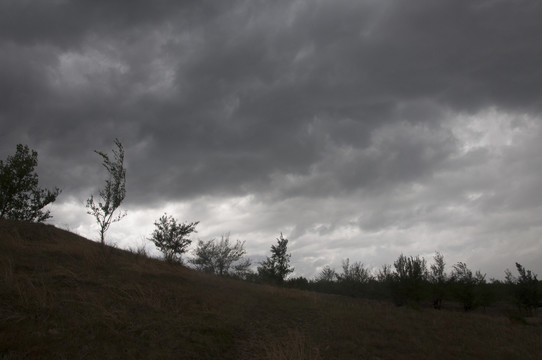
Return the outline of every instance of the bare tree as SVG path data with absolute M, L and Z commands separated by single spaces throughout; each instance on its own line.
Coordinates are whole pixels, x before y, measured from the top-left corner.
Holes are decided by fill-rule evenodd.
M 101 200 L 96 203 L 92 194 L 87 201 L 87 213 L 94 216 L 100 228 L 99 230 L 101 243 L 103 246 L 105 242 L 105 234 L 112 223 L 120 221 L 126 214 L 126 212 L 119 212 L 117 216 L 114 216 L 115 211 L 117 210 L 124 199 L 126 192 L 125 188 L 126 174 L 126 170 L 124 167 L 124 151 L 121 142 L 117 139 L 114 140 L 118 150 L 113 150 L 113 160 L 111 160 L 107 154 L 95 150 L 95 152 L 103 158 L 103 165 L 106 169 L 108 173 L 108 178 L 106 179 L 104 188 L 99 191 L 99 195 Z

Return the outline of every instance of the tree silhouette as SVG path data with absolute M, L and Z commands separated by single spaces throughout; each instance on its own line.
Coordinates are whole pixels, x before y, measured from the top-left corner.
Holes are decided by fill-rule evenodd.
M 153 232 L 150 239 L 155 245 L 164 255 L 167 262 L 182 262 L 182 254 L 186 252 L 187 248 L 191 243 L 191 240 L 188 238 L 191 233 L 196 232 L 195 228 L 200 222 L 184 223 L 179 223 L 171 216 L 165 214 L 153 224 L 157 227 Z
M 58 187 L 52 191 L 44 189 L 38 188 L 38 175 L 35 171 L 38 161 L 38 153 L 25 145 L 17 144 L 15 155 L 7 157 L 5 163 L 0 159 L 0 219 L 4 218 L 18 220 L 27 221 L 42 222 L 51 217 L 49 210 L 43 211 L 44 207 L 55 201 L 61 191 Z
M 444 256 L 437 251 L 434 257 L 434 263 L 430 267 L 430 271 L 428 277 L 431 287 L 433 298 L 433 307 L 436 309 L 442 309 L 442 303 L 445 293 L 446 284 L 447 280 L 447 275 L 445 272 L 445 267 Z
M 260 277 L 265 281 L 269 281 L 282 284 L 287 275 L 293 272 L 294 268 L 290 267 L 291 254 L 287 254 L 287 249 L 288 239 L 284 238 L 282 232 L 279 238 L 277 238 L 277 244 L 271 246 L 271 257 L 267 257 L 260 265 L 257 269 Z
M 531 312 L 539 306 L 541 297 L 539 292 L 537 275 L 530 270 L 528 270 L 520 264 L 516 262 L 516 268 L 519 274 L 517 278 L 512 275 L 509 269 L 505 270 L 506 276 L 506 282 L 512 286 L 513 292 L 518 306 L 522 307 L 529 312 Z
M 96 203 L 92 194 L 88 200 L 86 207 L 89 209 L 87 213 L 94 216 L 100 228 L 99 231 L 101 243 L 103 246 L 105 242 L 105 233 L 112 223 L 120 221 L 126 214 L 126 212 L 121 212 L 114 218 L 114 214 L 124 199 L 126 194 L 125 184 L 126 180 L 126 170 L 124 167 L 124 152 L 123 147 L 119 140 L 115 138 L 115 144 L 118 150 L 113 150 L 114 160 L 111 160 L 107 154 L 95 150 L 96 153 L 102 157 L 103 161 L 103 165 L 106 169 L 108 173 L 108 179 L 106 179 L 104 188 L 99 191 L 101 201 Z
M 227 275 L 243 278 L 248 271 L 251 264 L 250 259 L 241 260 L 246 253 L 244 246 L 244 242 L 238 241 L 234 244 L 229 243 L 229 234 L 222 236 L 220 241 L 218 242 L 213 239 L 206 242 L 199 240 L 198 245 L 194 252 L 195 257 L 189 261 L 195 265 L 197 269 L 210 273 L 222 276 Z

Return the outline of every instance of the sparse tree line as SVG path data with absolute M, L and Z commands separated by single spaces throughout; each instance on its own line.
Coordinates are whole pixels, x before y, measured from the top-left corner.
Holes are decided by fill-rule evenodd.
M 51 218 L 50 211 L 43 208 L 55 201 L 61 191 L 58 187 L 53 190 L 41 189 L 38 185 L 38 175 L 35 170 L 38 163 L 38 153 L 25 145 L 17 144 L 15 155 L 7 157 L 5 162 L 0 159 L 0 219 L 8 219 L 24 221 L 41 222 Z M 197 269 L 208 273 L 245 279 L 259 280 L 281 284 L 293 270 L 290 266 L 290 254 L 287 254 L 287 240 L 281 234 L 276 245 L 271 246 L 271 255 L 259 265 L 257 275 L 251 270 L 251 261 L 245 256 L 244 242 L 230 243 L 229 235 L 223 235 L 219 241 L 213 239 L 206 241 L 199 240 L 194 251 L 194 257 L 188 261 Z M 93 151 L 102 158 L 102 164 L 108 174 L 103 188 L 98 191 L 98 198 L 91 194 L 86 203 L 87 213 L 95 218 L 98 225 L 101 245 L 105 246 L 105 235 L 111 224 L 119 221 L 126 216 L 126 211 L 117 211 L 126 197 L 126 169 L 124 165 L 124 150 L 121 142 L 115 138 L 115 147 L 111 155 L 97 150 Z M 166 261 L 182 263 L 182 255 L 186 253 L 191 242 L 190 235 L 195 232 L 199 222 L 180 223 L 172 216 L 165 214 L 154 223 L 155 228 L 149 239 L 163 254 Z
M 542 283 L 533 272 L 516 263 L 517 276 L 507 269 L 504 282 L 493 279 L 489 280 L 478 270 L 473 272 L 463 261 L 453 265 L 451 273 L 446 273 L 444 256 L 437 252 L 430 267 L 423 257 L 400 255 L 392 265 L 384 265 L 377 271 L 372 271 L 359 262 L 351 263 L 349 259 L 343 260 L 341 273 L 326 265 L 313 281 L 302 277 L 286 279 L 295 270 L 290 266 L 291 256 L 287 250 L 288 240 L 281 233 L 276 244 L 271 246 L 270 255 L 253 270 L 251 261 L 245 255 L 244 242 L 230 242 L 229 234 L 223 235 L 220 240 L 212 239 L 207 241 L 199 240 L 188 263 L 198 270 L 220 276 L 226 276 L 259 283 L 268 283 L 307 290 L 351 296 L 392 300 L 397 306 L 431 304 L 436 309 L 442 309 L 445 303 L 459 303 L 465 311 L 489 306 L 496 302 L 511 301 L 524 311 L 531 312 L 542 305 Z M 14 156 L 8 156 L 5 162 L 0 159 L 0 219 L 10 219 L 26 221 L 41 222 L 51 218 L 50 212 L 43 209 L 55 201 L 61 191 L 58 187 L 52 190 L 42 189 L 38 186 L 38 176 L 35 170 L 37 163 L 37 152 L 19 143 Z M 92 215 L 98 224 L 101 244 L 105 245 L 105 234 L 111 224 L 121 220 L 127 213 L 118 210 L 126 195 L 126 170 L 124 166 L 124 151 L 121 142 L 116 138 L 112 159 L 106 153 L 94 151 L 101 157 L 108 176 L 97 200 L 91 195 L 86 204 L 88 214 Z M 172 216 L 165 214 L 154 222 L 155 229 L 148 239 L 162 252 L 166 261 L 173 263 L 182 263 L 182 257 L 187 251 L 192 242 L 190 238 L 199 222 L 180 223 Z
M 393 264 L 383 266 L 375 272 L 367 268 L 360 262 L 350 263 L 349 259 L 343 260 L 341 273 L 328 266 L 324 267 L 313 281 L 301 277 L 290 279 L 286 282 L 287 286 L 322 292 L 359 297 L 391 300 L 398 306 L 408 305 L 417 307 L 429 304 L 436 309 L 444 308 L 444 304 L 460 304 L 464 311 L 469 311 L 479 307 L 485 308 L 497 303 L 512 303 L 527 313 L 531 313 L 542 305 L 542 283 L 533 272 L 516 263 L 517 277 L 509 269 L 505 271 L 506 276 L 504 281 L 493 279 L 489 280 L 478 270 L 473 272 L 466 263 L 460 262 L 452 266 L 451 274 L 446 273 L 443 255 L 437 252 L 433 259 L 433 263 L 428 267 L 425 258 L 418 256 L 406 256 L 401 254 Z
M 212 274 L 257 282 L 273 283 L 279 285 L 283 284 L 288 274 L 295 270 L 290 265 L 291 254 L 287 253 L 288 239 L 284 238 L 282 234 L 277 239 L 277 244 L 271 246 L 271 255 L 259 264 L 255 273 L 251 268 L 252 264 L 250 259 L 245 257 L 246 253 L 244 247 L 245 243 L 238 240 L 234 243 L 230 242 L 229 234 L 221 236 L 220 240 L 213 239 L 206 241 L 198 240 L 193 256 L 187 262 L 200 271 Z M 191 233 L 196 232 L 195 227 L 199 222 L 181 224 L 171 216 L 164 214 L 155 224 L 155 229 L 149 239 L 164 255 L 165 261 L 183 263 L 182 255 L 187 252 L 188 248 L 192 241 L 188 238 Z
M 530 313 L 542 304 L 542 284 L 533 272 L 516 263 L 517 277 L 509 270 L 505 271 L 505 282 L 493 279 L 488 281 L 481 271 L 472 271 L 463 261 L 453 265 L 451 273 L 446 273 L 444 256 L 437 251 L 430 266 L 423 257 L 400 255 L 392 265 L 383 266 L 375 272 L 366 267 L 360 261 L 351 263 L 348 258 L 342 261 L 342 271 L 338 272 L 329 266 L 325 266 L 312 281 L 303 277 L 286 278 L 295 270 L 290 266 L 291 256 L 287 250 L 288 241 L 281 232 L 276 244 L 271 246 L 271 255 L 259 264 L 256 271 L 251 270 L 251 261 L 245 258 L 244 242 L 231 243 L 228 235 L 223 235 L 220 240 L 198 241 L 197 246 L 189 263 L 201 271 L 221 276 L 226 276 L 258 283 L 267 283 L 305 290 L 376 299 L 389 299 L 399 306 L 408 305 L 417 307 L 428 303 L 436 309 L 442 309 L 445 303 L 460 304 L 465 312 L 480 307 L 486 308 L 497 302 L 512 302 L 525 312 Z M 156 228 L 150 240 L 163 252 L 167 261 L 181 261 L 180 255 L 186 252 L 191 242 L 187 237 L 195 228 L 198 223 L 177 224 L 174 218 L 165 215 L 155 223 Z M 176 238 L 165 234 L 179 234 Z M 171 250 L 178 255 L 171 257 Z

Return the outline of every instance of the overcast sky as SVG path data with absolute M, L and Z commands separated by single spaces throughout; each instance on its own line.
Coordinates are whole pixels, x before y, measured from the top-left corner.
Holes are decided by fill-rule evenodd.
M 64 189 L 51 209 L 53 217 L 49 222 L 97 240 L 97 226 L 84 207 L 86 199 L 103 185 L 106 175 L 94 150 L 110 152 L 117 136 L 126 150 L 127 194 L 124 206 L 129 215 L 109 229 L 108 238 L 122 247 L 142 245 L 154 228 L 153 222 L 165 212 L 182 221 L 200 221 L 195 239 L 207 240 L 231 232 L 231 239 L 246 241 L 247 254 L 257 260 L 265 256 L 281 232 L 287 237 L 297 275 L 312 277 L 327 264 L 339 270 L 342 258 L 376 267 L 392 263 L 401 253 L 431 258 L 436 250 L 442 252 L 449 267 L 460 260 L 492 277 L 503 278 L 505 269 L 519 262 L 542 276 L 542 3 L 537 0 L 293 0 L 289 1 L 121 0 L 0 0 L 0 158 L 6 159 L 20 142 L 38 151 L 40 184 Z

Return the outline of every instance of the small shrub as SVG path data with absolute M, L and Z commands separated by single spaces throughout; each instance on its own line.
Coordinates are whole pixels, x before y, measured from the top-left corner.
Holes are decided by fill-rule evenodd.
M 195 232 L 195 228 L 199 222 L 187 223 L 188 224 L 179 223 L 171 216 L 164 214 L 160 219 L 155 222 L 156 229 L 154 230 L 150 239 L 155 245 L 164 255 L 167 262 L 182 262 L 182 254 L 187 251 L 187 247 L 191 244 L 191 240 L 188 238 L 191 233 Z

